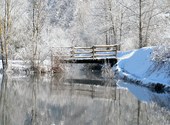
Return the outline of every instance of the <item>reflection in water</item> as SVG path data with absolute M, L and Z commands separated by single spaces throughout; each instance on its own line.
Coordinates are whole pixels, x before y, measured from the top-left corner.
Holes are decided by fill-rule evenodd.
M 148 89 L 150 88 L 147 88 L 133 84 L 124 82 L 122 81 L 118 81 L 117 84 L 118 86 L 128 88 L 128 90 L 140 100 L 144 102 L 154 102 L 161 107 L 163 107 L 169 110 L 170 110 L 170 94 L 168 93 L 161 93 L 153 92 L 155 91 Z
M 78 81 L 72 81 L 72 82 L 63 79 L 63 75 L 59 74 L 55 77 L 47 76 L 42 77 L 38 76 L 20 77 L 20 78 L 13 76 L 8 77 L 3 77 L 3 80 L 1 84 L 0 97 L 0 125 L 163 125 L 169 125 L 170 121 L 170 112 L 165 110 L 165 109 L 154 103 L 144 103 L 136 99 L 128 90 L 124 89 L 115 86 L 110 86 L 107 84 L 103 86 L 87 84 L 86 83 L 82 84 L 74 83 Z
M 0 109 L 2 114 L 1 115 L 1 119 L 0 119 L 3 125 L 4 124 L 5 125 L 6 123 L 7 125 L 9 120 L 8 117 L 8 105 L 7 101 L 8 97 L 7 88 L 7 78 L 8 80 L 7 76 L 4 77 L 0 76 L 1 78 L 1 88 L 0 103 Z
M 28 121 L 31 121 L 32 125 L 34 125 L 38 124 L 36 116 L 37 116 L 37 91 L 38 87 L 37 87 L 39 84 L 39 78 L 34 76 L 31 77 L 33 77 L 32 80 L 33 80 L 32 83 L 32 109 L 31 114 L 32 112 L 31 116 L 32 114 L 31 119 L 28 117 L 29 119 L 26 120 L 27 122 L 24 123 L 26 124 L 30 123 Z

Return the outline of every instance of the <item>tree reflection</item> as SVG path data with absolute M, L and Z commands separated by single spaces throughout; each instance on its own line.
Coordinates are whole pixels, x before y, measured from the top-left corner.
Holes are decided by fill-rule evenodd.
M 39 77 L 31 76 L 33 77 L 32 80 L 33 78 L 32 87 L 32 125 L 34 125 L 38 124 L 37 121 L 37 88 L 39 81 Z
M 137 104 L 137 125 L 140 125 L 140 113 L 141 107 L 140 106 L 141 104 L 139 103 L 141 103 L 138 99 Z
M 6 74 L 3 74 L 1 82 L 1 89 L 0 94 L 1 92 L 0 99 L 0 108 L 1 113 L 0 116 L 1 114 L 0 122 L 1 120 L 1 125 L 5 125 L 9 124 L 8 111 L 8 104 L 7 100 L 8 102 L 8 97 L 7 86 L 8 78 Z

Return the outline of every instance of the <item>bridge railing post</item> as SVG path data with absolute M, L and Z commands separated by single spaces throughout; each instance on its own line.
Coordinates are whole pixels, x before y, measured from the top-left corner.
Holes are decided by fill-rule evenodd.
M 115 55 L 117 58 L 117 52 L 120 51 L 120 44 L 116 44 L 116 50 Z
M 70 54 L 71 52 L 71 58 L 75 57 L 74 56 L 75 51 L 75 47 L 73 45 L 71 48 Z
M 95 57 L 95 46 L 92 46 L 92 53 L 93 55 L 92 56 L 94 60 Z
M 115 57 L 117 57 L 117 54 L 118 46 L 116 45 Z

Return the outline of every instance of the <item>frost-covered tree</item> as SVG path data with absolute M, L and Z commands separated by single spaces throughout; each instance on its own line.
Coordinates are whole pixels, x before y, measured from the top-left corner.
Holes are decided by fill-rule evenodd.
M 25 40 L 21 38 L 23 38 L 22 35 L 24 31 L 23 30 L 21 31 L 25 25 L 24 23 L 25 23 L 27 19 L 24 9 L 26 8 L 25 4 L 23 4 L 26 0 L 21 1 L 17 0 L 4 0 L 6 1 L 1 1 L 0 5 L 1 12 L 0 10 L 1 34 L 1 54 L 3 55 L 2 57 L 4 61 L 3 60 L 4 68 L 5 69 L 7 69 L 8 65 L 8 58 L 15 59 L 13 58 L 16 53 L 18 48 L 22 46 L 22 39 L 23 41 Z
M 148 45 L 151 40 L 150 37 L 151 39 L 150 35 L 154 32 L 159 29 L 159 24 L 160 26 L 162 22 L 163 23 L 162 19 L 160 17 L 161 13 L 162 15 L 166 9 L 165 3 L 164 5 L 162 2 L 156 0 L 144 1 L 140 0 L 139 3 L 139 46 L 140 48 Z M 164 28 L 163 26 L 162 28 Z
M 48 11 L 49 23 L 54 26 L 58 26 L 64 29 L 67 29 L 71 27 L 72 23 L 72 22 L 74 19 L 74 12 L 76 8 L 75 7 L 75 1 L 73 0 L 74 1 L 66 0 L 48 0 L 47 4 L 47 8 L 46 11 Z
M 3 54 L 3 47 L 2 34 L 2 30 L 3 32 L 2 27 L 2 19 L 0 14 L 0 38 L 1 50 L 1 55 L 4 55 Z M 2 60 L 4 60 L 3 57 L 4 56 L 2 56 Z M 4 62 L 3 64 L 3 69 L 4 67 Z
M 45 2 L 44 0 L 32 0 L 31 2 L 32 16 L 31 14 L 32 22 L 32 38 L 31 36 L 32 40 L 31 38 L 32 46 L 32 61 L 31 59 L 34 68 L 35 67 L 39 64 L 36 63 L 40 63 L 36 61 L 39 60 L 40 51 L 39 49 L 41 48 L 37 47 L 40 45 L 41 39 L 41 31 L 43 27 L 45 18 L 46 16 L 44 11 L 46 10 L 44 10 L 45 4 L 44 6 Z
M 157 44 L 157 45 L 154 49 L 152 55 L 152 57 L 153 61 L 154 61 L 160 64 L 170 64 L 170 42 L 169 41 L 165 41 L 167 42 Z
M 0 1 L 2 3 L 0 3 L 2 10 L 1 8 L 0 23 L 1 23 L 0 26 L 0 31 L 1 29 L 0 33 L 1 37 L 0 35 L 1 48 L 2 60 L 4 70 L 6 70 L 8 67 L 8 47 L 11 37 L 11 26 L 12 22 L 11 17 L 11 2 L 10 0 L 6 0 L 4 1 Z
M 77 32 L 81 33 L 81 36 L 79 37 L 83 38 L 82 40 L 86 42 L 87 46 L 89 44 L 93 45 L 96 44 L 109 44 L 120 43 L 121 40 L 123 35 L 123 29 L 122 31 L 123 25 L 123 16 L 124 8 L 120 7 L 120 4 L 114 0 L 95 0 L 93 1 L 81 1 L 81 5 L 80 3 L 79 8 L 77 15 L 77 23 L 79 31 Z
M 133 0 L 129 6 L 127 3 L 122 3 L 122 7 L 123 6 L 128 9 L 128 13 L 132 13 L 129 17 L 130 22 L 131 20 L 131 26 L 133 26 L 133 29 L 131 29 L 135 35 L 136 37 L 137 35 L 138 43 L 138 48 L 140 48 L 148 45 L 153 42 L 154 37 L 152 37 L 154 33 L 160 29 L 159 25 L 160 26 L 163 22 L 164 23 L 161 16 L 165 11 L 167 9 L 165 4 L 164 3 L 164 2 L 157 0 L 135 0 L 134 2 Z M 163 27 L 162 27 L 161 28 L 165 28 Z
M 73 24 L 73 26 L 71 30 L 71 34 L 74 36 L 73 40 L 74 38 L 73 44 L 77 46 L 77 45 L 80 46 L 80 45 L 87 46 L 91 46 L 91 43 L 95 44 L 93 42 L 92 36 L 95 37 L 93 34 L 93 30 L 90 30 L 92 23 L 91 24 L 92 20 L 90 10 L 92 6 L 91 1 L 87 0 L 82 0 L 80 1 L 76 1 L 75 12 L 74 14 L 75 18 Z

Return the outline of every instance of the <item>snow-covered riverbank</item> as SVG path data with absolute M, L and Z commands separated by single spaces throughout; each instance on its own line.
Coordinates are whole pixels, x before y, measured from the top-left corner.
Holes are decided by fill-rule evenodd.
M 6 72 L 8 73 L 17 74 L 30 74 L 30 72 L 33 72 L 32 68 L 31 61 L 27 60 L 23 61 L 25 60 L 8 60 L 8 68 Z M 44 60 L 44 61 L 40 63 L 38 69 L 39 67 L 39 70 L 44 72 L 47 73 L 45 72 L 50 72 L 51 70 L 51 61 L 49 60 Z M 2 60 L 0 60 L 0 71 L 4 70 L 3 69 L 2 64 Z
M 123 79 L 136 82 L 137 84 L 141 84 L 145 86 L 150 86 L 154 84 L 160 84 L 169 88 L 168 86 L 170 86 L 170 78 L 169 67 L 167 64 L 163 64 L 161 65 L 153 61 L 152 60 L 151 58 L 153 49 L 150 47 L 146 47 L 148 48 L 144 48 L 137 50 L 126 52 L 121 52 L 118 54 L 119 60 L 116 66 L 117 67 L 113 69 L 116 71 L 117 71 L 118 76 Z

